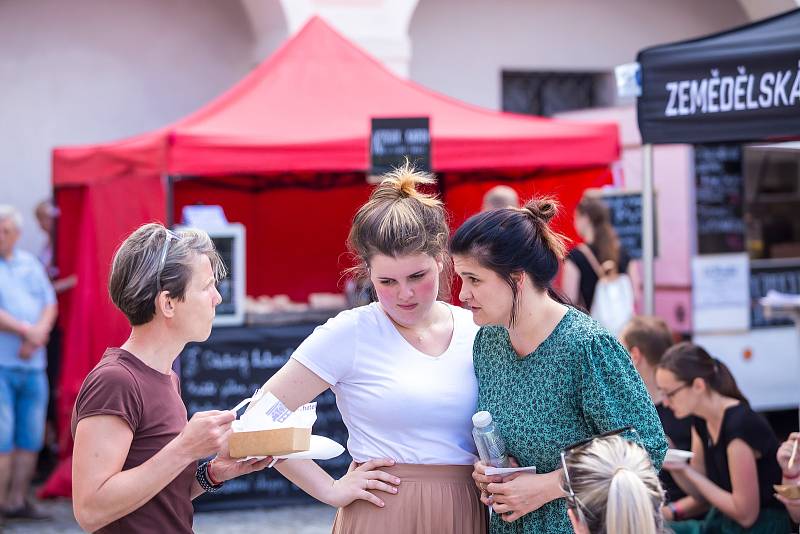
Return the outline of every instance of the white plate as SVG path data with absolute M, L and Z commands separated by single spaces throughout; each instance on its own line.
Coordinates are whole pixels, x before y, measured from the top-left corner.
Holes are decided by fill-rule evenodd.
M 685 462 L 692 458 L 694 454 L 692 451 L 688 451 L 677 449 L 668 449 L 668 450 L 664 459 L 665 462 Z
M 343 446 L 325 436 L 311 435 L 310 440 L 310 450 L 272 457 L 276 460 L 281 459 L 298 459 L 327 460 L 341 455 L 346 450 Z M 243 461 L 251 459 L 262 459 L 267 456 L 251 456 L 238 461 Z

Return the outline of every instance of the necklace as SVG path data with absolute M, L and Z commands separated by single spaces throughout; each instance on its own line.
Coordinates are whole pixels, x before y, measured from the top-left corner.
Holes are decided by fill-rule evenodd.
M 420 344 L 425 336 L 424 334 L 425 330 L 419 331 L 405 326 L 400 324 L 393 320 L 392 321 L 400 331 L 401 333 L 405 332 L 411 337 L 417 340 Z
M 429 322 L 426 326 L 419 329 L 415 329 L 401 324 L 399 323 L 387 313 L 386 315 L 402 335 L 415 339 L 417 343 L 422 343 L 425 338 L 429 337 L 430 331 L 436 321 L 435 319 Z

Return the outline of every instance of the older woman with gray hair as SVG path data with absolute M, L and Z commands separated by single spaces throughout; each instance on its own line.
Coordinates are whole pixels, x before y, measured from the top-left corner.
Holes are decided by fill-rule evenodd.
M 129 338 L 118 348 L 110 348 L 86 378 L 79 393 L 72 418 L 73 441 L 73 503 L 75 515 L 82 528 L 94 532 L 192 532 L 192 499 L 206 491 L 217 491 L 226 480 L 266 467 L 272 458 L 237 463 L 227 455 L 227 439 L 235 414 L 230 411 L 197 412 L 187 423 L 187 412 L 180 396 L 179 380 L 171 367 L 187 342 L 204 341 L 210 334 L 216 307 L 222 299 L 215 286 L 226 270 L 207 233 L 199 230 L 185 230 L 175 234 L 159 224 L 144 224 L 124 241 L 114 257 L 108 288 L 114 304 L 127 316 L 132 328 Z M 210 462 L 197 461 L 216 454 Z

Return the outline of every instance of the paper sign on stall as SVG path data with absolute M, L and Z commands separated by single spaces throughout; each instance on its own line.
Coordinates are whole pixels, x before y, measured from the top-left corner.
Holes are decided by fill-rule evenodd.
M 745 253 L 696 256 L 692 260 L 693 329 L 694 333 L 745 330 L 749 329 L 750 312 L 749 259 Z

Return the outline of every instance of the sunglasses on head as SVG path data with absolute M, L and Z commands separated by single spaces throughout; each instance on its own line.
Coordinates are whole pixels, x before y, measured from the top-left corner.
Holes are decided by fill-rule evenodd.
M 637 441 L 641 441 L 636 429 L 632 425 L 609 431 L 578 441 L 564 448 L 560 454 L 565 484 L 567 506 L 574 509 L 578 507 L 578 502 L 571 483 L 569 472 L 567 468 L 566 461 L 567 456 L 588 446 L 596 440 L 617 436 L 621 436 L 626 433 L 631 433 Z
M 166 233 L 164 243 L 161 254 L 159 265 L 156 276 L 156 282 L 157 294 L 160 294 L 162 290 L 161 278 L 166 261 L 169 249 L 169 245 L 172 240 L 179 240 L 180 236 L 174 232 L 168 229 L 165 229 Z

